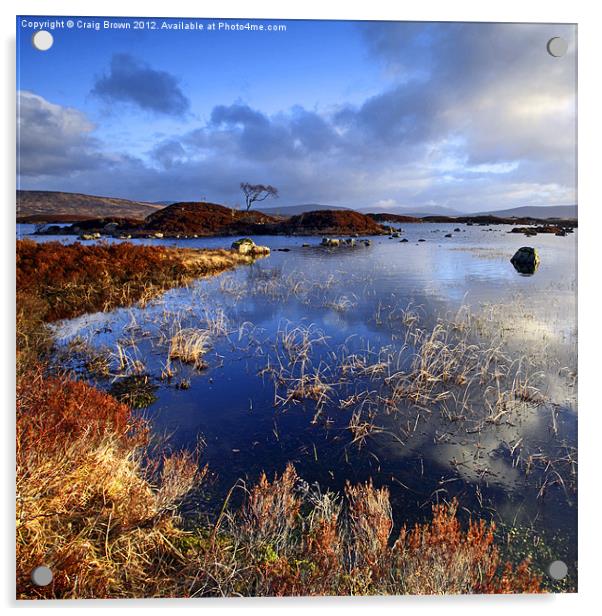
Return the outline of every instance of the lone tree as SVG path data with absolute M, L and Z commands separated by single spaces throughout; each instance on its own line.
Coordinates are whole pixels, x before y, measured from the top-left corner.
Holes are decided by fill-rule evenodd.
M 278 198 L 278 189 L 270 185 L 266 185 L 258 184 L 254 185 L 243 181 L 240 186 L 245 198 L 246 211 L 249 211 L 253 203 L 262 201 L 270 197 L 273 198 Z

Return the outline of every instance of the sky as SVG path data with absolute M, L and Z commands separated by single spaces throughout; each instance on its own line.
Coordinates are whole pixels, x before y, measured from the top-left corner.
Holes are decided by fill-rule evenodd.
M 77 192 L 147 201 L 209 201 L 238 207 L 242 202 L 240 182 L 273 184 L 280 191 L 277 206 L 313 203 L 377 209 L 446 207 L 468 213 L 529 205 L 576 204 L 576 29 L 575 25 L 184 19 L 71 18 L 17 17 L 17 188 Z M 48 51 L 38 51 L 31 43 L 36 29 L 49 29 L 55 41 Z M 554 58 L 546 50 L 547 41 L 559 35 L 569 43 L 566 55 Z M 251 23 L 256 29 L 236 28 Z

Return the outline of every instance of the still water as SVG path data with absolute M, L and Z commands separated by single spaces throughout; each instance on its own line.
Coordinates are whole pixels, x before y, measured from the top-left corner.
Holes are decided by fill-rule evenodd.
M 576 274 L 577 232 L 566 237 L 542 234 L 530 238 L 508 232 L 511 227 L 426 224 L 403 224 L 402 238 L 373 237 L 371 246 L 320 248 L 320 238 L 254 237 L 254 242 L 271 247 L 271 255 L 252 264 L 169 292 L 144 306 L 82 317 L 55 325 L 59 347 L 72 350 L 84 347 L 110 356 L 112 378 L 87 377 L 106 389 L 133 370 L 144 371 L 155 386 L 156 401 L 142 410 L 163 446 L 171 450 L 201 446 L 203 463 L 208 463 L 212 477 L 203 495 L 187 507 L 211 514 L 238 478 L 253 483 L 261 472 L 281 472 L 288 461 L 293 462 L 300 476 L 324 490 L 341 490 L 347 481 L 354 483 L 372 478 L 377 486 L 388 485 L 397 524 L 428 518 L 431 503 L 456 497 L 464 511 L 491 518 L 502 524 L 534 527 L 564 542 L 568 559 L 576 556 L 576 476 L 577 452 L 576 365 Z M 436 331 L 435 347 L 450 346 L 450 366 L 461 354 L 460 364 L 467 364 L 468 384 L 459 377 L 448 386 L 437 383 L 431 396 L 412 400 L 402 386 L 393 396 L 393 383 L 411 383 L 424 342 Z M 169 358 L 169 339 L 182 327 L 209 331 L 210 347 L 204 356 L 207 367 L 201 371 Z M 516 273 L 509 260 L 520 246 L 534 246 L 542 261 L 534 276 Z M 235 237 L 182 240 L 133 240 L 139 242 L 203 248 L 228 248 Z M 74 241 L 74 237 L 34 237 L 39 241 Z M 17 235 L 25 238 L 34 227 L 20 224 Z

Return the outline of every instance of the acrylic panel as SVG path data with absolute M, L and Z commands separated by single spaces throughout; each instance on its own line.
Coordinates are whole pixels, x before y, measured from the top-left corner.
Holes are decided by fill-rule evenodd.
M 17 18 L 17 395 L 16 592 L 19 599 L 438 594 L 576 592 L 577 583 L 577 279 L 576 92 L 577 25 L 571 24 L 472 23 L 22 16 Z

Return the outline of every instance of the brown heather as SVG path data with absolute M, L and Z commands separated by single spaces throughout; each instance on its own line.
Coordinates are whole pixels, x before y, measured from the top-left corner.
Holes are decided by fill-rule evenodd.
M 250 262 L 251 258 L 226 250 L 204 250 L 180 249 L 158 246 L 135 245 L 126 243 L 83 245 L 79 243 L 64 245 L 58 242 L 39 243 L 28 240 L 19 240 L 17 244 L 17 289 L 20 296 L 24 294 L 36 297 L 45 321 L 74 317 L 85 313 L 106 310 L 134 303 L 148 298 L 174 286 L 183 285 L 200 276 L 212 275 L 241 264 Z M 18 297 L 19 306 L 22 300 Z

